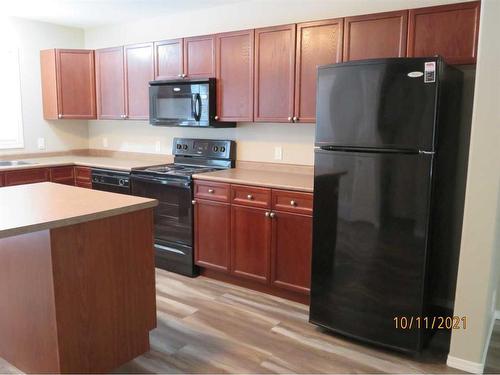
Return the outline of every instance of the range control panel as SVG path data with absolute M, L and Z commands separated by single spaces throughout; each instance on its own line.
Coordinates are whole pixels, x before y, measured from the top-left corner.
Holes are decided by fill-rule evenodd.
M 235 145 L 234 141 L 228 140 L 217 140 L 182 138 L 174 138 L 172 151 L 175 156 L 186 156 L 221 159 L 235 159 Z

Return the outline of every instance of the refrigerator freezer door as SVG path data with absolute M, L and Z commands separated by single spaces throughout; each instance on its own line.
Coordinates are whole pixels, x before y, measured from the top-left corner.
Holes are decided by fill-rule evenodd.
M 439 63 L 436 59 L 403 59 L 385 59 L 339 64 L 318 68 L 316 146 L 333 146 L 379 148 L 390 148 L 434 151 L 433 144 L 436 113 L 437 82 Z M 434 62 L 434 79 L 429 79 L 429 75 L 424 74 L 426 70 L 433 69 L 429 63 L 426 68 L 425 62 Z
M 429 212 L 430 174 L 433 155 L 382 153 L 364 153 L 317 150 L 315 154 L 314 213 L 312 276 L 310 314 L 311 322 L 353 337 L 407 351 L 419 351 L 421 343 L 421 332 L 415 328 L 404 330 L 395 328 L 395 318 L 405 317 L 414 319 L 422 315 Z

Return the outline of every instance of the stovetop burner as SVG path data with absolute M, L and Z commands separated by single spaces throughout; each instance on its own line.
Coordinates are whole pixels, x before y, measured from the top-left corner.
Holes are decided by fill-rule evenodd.
M 167 175 L 192 176 L 192 174 L 205 172 L 217 170 L 217 169 L 209 167 L 193 166 L 178 164 L 168 164 L 164 165 L 156 166 L 146 168 L 142 171 L 156 174 Z

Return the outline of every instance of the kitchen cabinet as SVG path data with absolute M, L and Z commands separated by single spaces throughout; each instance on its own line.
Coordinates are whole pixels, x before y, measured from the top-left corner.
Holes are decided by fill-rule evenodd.
M 154 64 L 155 68 L 154 75 L 154 80 L 168 80 L 181 78 L 183 73 L 183 38 L 177 39 L 154 42 Z
M 99 119 L 123 119 L 125 114 L 125 93 L 124 70 L 124 58 L 123 47 L 99 49 L 95 51 L 96 66 L 97 108 L 97 114 Z
M 75 182 L 75 186 L 80 187 L 91 189 L 92 189 L 92 187 L 91 168 L 87 167 L 77 166 L 74 168 Z
M 207 78 L 215 76 L 215 38 L 212 34 L 205 36 L 199 36 L 187 38 L 184 38 L 183 42 L 184 62 L 183 77 L 192 79 L 195 78 Z
M 345 17 L 344 24 L 343 61 L 350 61 L 354 60 L 375 58 L 406 57 L 406 51 L 408 15 L 408 10 L 397 11 L 350 17 Z
M 0 172 L 0 187 L 4 186 L 4 174 Z
M 241 31 L 219 34 L 216 37 L 216 67 L 217 89 L 217 120 L 224 121 L 253 121 L 253 93 L 254 45 L 254 30 Z
M 201 199 L 197 199 L 195 205 L 194 224 L 195 236 L 195 263 L 200 266 L 225 272 L 229 272 L 230 262 L 230 227 L 231 223 L 230 204 Z
M 43 108 L 44 118 L 49 120 L 60 119 L 96 119 L 95 81 L 94 60 L 94 50 L 69 49 L 51 49 L 40 51 Z
M 450 64 L 475 64 L 479 29 L 480 1 L 414 9 L 409 9 L 409 16 L 408 47 L 407 51 L 408 57 L 416 57 L 440 55 Z
M 149 82 L 154 79 L 154 70 L 153 43 L 144 43 L 142 44 L 129 45 L 124 47 L 125 63 L 125 87 L 126 109 L 125 118 L 137 120 L 149 120 Z
M 254 122 L 292 122 L 294 107 L 295 49 L 296 24 L 255 29 L 255 66 L 254 89 Z
M 46 182 L 49 181 L 49 168 L 31 168 L 29 169 L 25 169 L 11 170 L 4 172 L 4 182 L 5 186 L 10 186 L 26 184 L 42 182 Z
M 270 269 L 271 233 L 271 223 L 268 210 L 251 207 L 232 205 L 231 208 L 231 272 L 235 275 L 263 283 L 267 283 L 270 278 Z
M 49 173 L 51 183 L 52 182 L 64 184 L 69 185 L 75 185 L 74 171 L 74 167 L 72 166 L 64 166 L 60 167 L 54 167 L 50 168 Z
M 316 92 L 317 70 L 318 66 L 342 62 L 342 57 L 343 19 L 333 19 L 329 20 L 303 23 L 297 24 L 296 59 L 294 115 L 292 119 L 295 122 L 316 122 Z

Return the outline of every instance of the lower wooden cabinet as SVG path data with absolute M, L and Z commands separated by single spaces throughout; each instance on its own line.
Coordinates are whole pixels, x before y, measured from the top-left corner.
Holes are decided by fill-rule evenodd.
M 233 282 L 241 280 L 241 285 L 290 298 L 291 294 L 305 297 L 309 294 L 312 245 L 312 193 L 307 193 L 220 183 L 213 183 L 209 181 L 195 181 L 195 263 L 204 269 L 215 270 L 220 275 L 226 275 L 226 281 Z M 204 192 L 209 190 L 231 192 L 231 202 L 221 202 L 214 193 L 211 201 Z M 267 191 L 268 199 L 258 200 L 255 191 L 262 192 Z M 236 197 L 247 197 L 248 201 L 243 204 Z
M 75 186 L 92 189 L 91 168 L 87 167 L 76 166 L 74 169 L 75 179 Z
M 2 173 L 0 173 L 0 187 L 4 186 L 4 174 Z
M 12 186 L 17 185 L 34 183 L 43 182 L 49 181 L 49 168 L 31 168 L 28 169 L 11 170 L 4 172 L 4 182 L 5 186 Z
M 50 168 L 50 181 L 55 183 L 59 183 L 69 185 L 75 185 L 74 171 L 74 167 L 72 166 L 63 166 L 61 167 L 54 167 Z
M 194 213 L 195 233 L 195 261 L 197 265 L 221 271 L 229 272 L 230 262 L 230 233 L 231 217 L 230 213 L 231 209 L 229 204 L 200 199 L 196 201 Z

